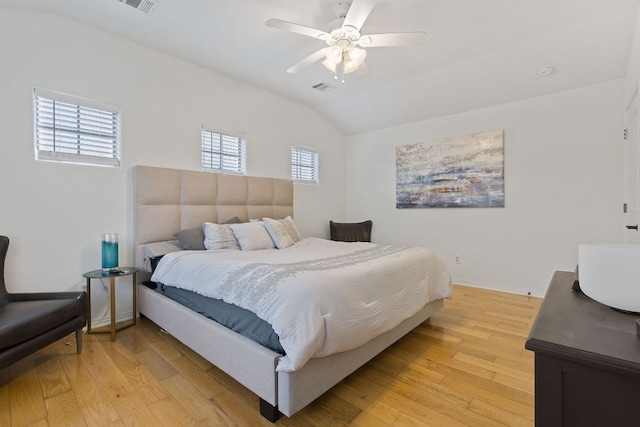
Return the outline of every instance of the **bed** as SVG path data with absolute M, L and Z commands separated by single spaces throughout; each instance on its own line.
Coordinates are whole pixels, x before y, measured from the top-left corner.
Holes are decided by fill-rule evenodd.
M 249 220 L 268 218 L 279 219 L 293 216 L 293 183 L 288 180 L 219 174 L 142 166 L 136 166 L 133 173 L 134 189 L 134 239 L 135 265 L 142 270 L 138 275 L 138 311 L 252 391 L 260 398 L 260 412 L 267 419 L 275 422 L 282 413 L 290 417 L 442 308 L 443 299 L 451 295 L 451 280 L 443 263 L 431 252 L 423 248 L 411 256 L 425 256 L 424 251 L 429 253 L 429 268 L 426 281 L 434 282 L 434 286 L 423 292 L 427 302 L 411 309 L 413 314 L 393 326 L 378 331 L 354 348 L 344 346 L 344 340 L 331 339 L 359 325 L 331 329 L 330 321 L 322 320 L 319 344 L 311 343 L 310 350 L 301 353 L 285 335 L 280 336 L 286 354 L 266 347 L 236 332 L 145 285 L 151 277 L 149 246 L 154 244 L 177 245 L 175 234 L 180 231 L 199 229 L 205 223 L 239 222 L 249 227 Z M 365 243 L 340 243 L 311 238 L 303 238 L 285 249 L 272 248 L 253 251 L 169 251 L 158 265 L 154 278 L 172 283 L 174 267 L 180 266 L 188 271 L 197 258 L 213 258 L 228 270 L 221 276 L 208 276 L 207 272 L 193 278 L 191 284 L 207 282 L 213 295 L 225 286 L 222 279 L 239 270 L 239 256 L 261 253 L 268 257 L 292 256 L 307 245 L 325 265 L 335 263 L 337 258 L 347 259 L 337 247 L 325 248 L 328 243 L 350 246 L 345 251 L 357 253 L 361 268 L 370 269 L 383 262 L 367 258 L 370 252 L 383 251 L 386 256 L 398 258 L 398 249 Z M 285 333 L 287 322 L 300 322 L 299 317 L 281 321 L 262 308 L 272 306 L 266 298 L 282 299 L 275 291 L 265 296 L 253 307 L 261 317 L 273 322 L 273 329 Z M 314 280 L 317 267 L 309 268 L 310 254 L 304 260 L 288 258 L 288 262 L 303 265 L 307 272 L 314 270 L 305 280 Z M 277 270 L 278 282 L 269 284 L 270 289 L 278 289 L 295 274 Z M 250 307 L 252 303 L 240 293 L 233 303 Z M 249 264 L 263 266 L 272 262 L 252 259 Z M 373 274 L 361 281 L 365 284 L 384 274 Z M 352 263 L 345 261 L 342 270 L 348 270 Z M 318 278 L 318 283 L 328 283 L 325 279 Z M 411 296 L 404 302 L 417 299 Z M 171 286 L 183 284 L 166 283 Z M 330 254 L 337 251 L 333 259 Z

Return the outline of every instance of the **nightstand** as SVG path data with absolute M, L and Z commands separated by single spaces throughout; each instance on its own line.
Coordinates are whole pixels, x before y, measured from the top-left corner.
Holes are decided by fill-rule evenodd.
M 135 325 L 137 320 L 136 315 L 137 308 L 136 299 L 136 274 L 139 270 L 134 267 L 121 267 L 115 272 L 105 272 L 102 270 L 95 270 L 82 274 L 86 279 L 87 307 L 87 333 L 99 334 L 100 333 L 110 333 L 111 337 L 111 341 L 115 341 L 117 331 Z M 111 318 L 110 325 L 106 325 L 92 330 L 91 321 L 91 280 L 108 278 L 110 282 L 110 306 Z M 133 312 L 132 319 L 120 322 L 116 325 L 116 279 L 121 278 L 126 276 L 131 276 L 132 282 L 132 299 L 133 303 L 132 308 Z

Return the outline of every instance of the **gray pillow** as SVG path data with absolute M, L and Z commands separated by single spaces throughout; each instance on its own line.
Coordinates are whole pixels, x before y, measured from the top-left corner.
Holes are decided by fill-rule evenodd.
M 182 230 L 174 235 L 179 241 L 183 249 L 188 250 L 205 250 L 204 241 L 204 233 L 202 227 L 196 227 L 194 228 Z
M 241 220 L 236 216 L 222 223 L 223 224 L 234 224 L 241 223 Z
M 202 227 L 196 227 L 188 229 L 182 230 L 174 235 L 179 241 L 181 246 L 185 250 L 205 250 L 204 241 L 204 232 Z M 234 217 L 224 222 L 224 224 L 233 224 L 242 222 L 238 217 Z

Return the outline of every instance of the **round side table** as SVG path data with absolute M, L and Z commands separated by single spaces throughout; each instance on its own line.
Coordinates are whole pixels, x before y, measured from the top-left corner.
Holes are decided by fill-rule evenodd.
M 111 341 L 115 341 L 117 331 L 135 325 L 137 320 L 136 315 L 136 274 L 140 269 L 133 267 L 120 267 L 116 270 L 110 271 L 96 270 L 84 273 L 83 275 L 86 279 L 87 305 L 87 333 L 110 333 L 111 337 Z M 111 317 L 110 324 L 93 329 L 91 325 L 91 279 L 103 279 L 109 277 L 110 285 L 110 307 Z M 132 276 L 132 290 L 133 312 L 132 319 L 116 323 L 116 294 L 115 290 L 116 278 L 124 277 L 127 276 Z

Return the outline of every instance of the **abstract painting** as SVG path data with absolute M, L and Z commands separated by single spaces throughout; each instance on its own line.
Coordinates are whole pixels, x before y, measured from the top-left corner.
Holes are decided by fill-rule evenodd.
M 503 130 L 493 130 L 429 142 L 406 145 L 396 147 L 396 208 L 484 207 L 504 207 L 504 151 Z

